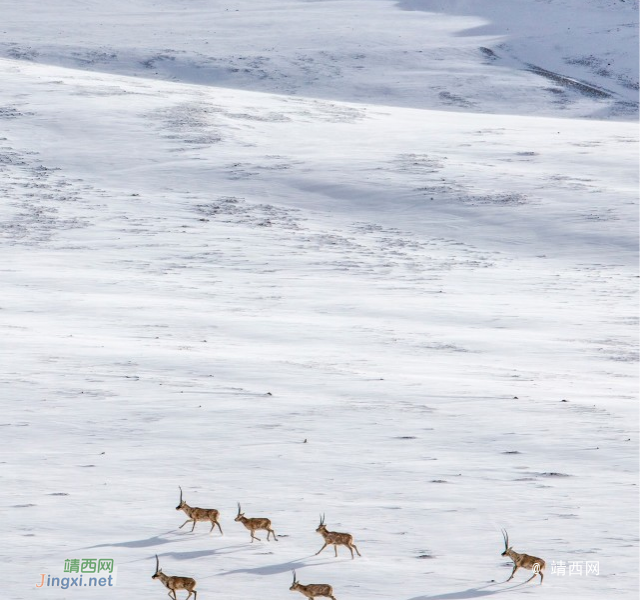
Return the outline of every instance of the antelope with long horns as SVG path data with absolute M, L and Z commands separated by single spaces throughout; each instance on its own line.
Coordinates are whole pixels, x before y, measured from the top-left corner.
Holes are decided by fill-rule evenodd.
M 241 506 L 238 502 L 238 516 L 234 519 L 236 522 L 240 522 L 250 531 L 251 537 L 251 543 L 253 543 L 254 539 L 260 541 L 254 534 L 256 530 L 267 530 L 267 542 L 272 533 L 275 541 L 278 541 L 274 530 L 272 529 L 271 522 L 268 518 L 249 518 L 245 517 L 241 510 Z
M 353 541 L 353 536 L 347 533 L 329 532 L 325 524 L 325 515 L 321 515 L 319 525 L 316 532 L 321 534 L 324 539 L 324 546 L 315 554 L 318 555 L 329 545 L 334 545 L 335 557 L 339 556 L 337 548 L 340 545 L 346 546 L 350 550 L 352 559 L 354 559 L 353 549 L 357 552 L 358 556 L 361 556 L 357 547 Z
M 183 493 L 180 486 L 180 500 L 176 510 L 182 510 L 189 518 L 179 527 L 181 528 L 189 522 L 193 522 L 192 531 L 193 532 L 198 521 L 207 521 L 211 522 L 210 534 L 212 532 L 215 526 L 217 526 L 221 534 L 223 534 L 221 527 L 218 521 L 219 517 L 219 511 L 215 509 L 206 509 L 189 506 L 183 499 Z
M 160 579 L 164 586 L 169 590 L 168 594 L 173 600 L 177 600 L 176 591 L 180 590 L 184 590 L 188 592 L 187 600 L 193 595 L 195 600 L 197 600 L 197 591 L 195 590 L 196 582 L 193 578 L 187 577 L 169 576 L 163 573 L 159 566 L 159 559 L 156 554 L 156 571 L 152 578 L 153 579 Z
M 515 563 L 510 577 L 505 583 L 513 579 L 514 575 L 519 568 L 533 570 L 533 575 L 525 583 L 532 580 L 539 574 L 540 576 L 540 584 L 542 584 L 544 575 L 543 572 L 546 566 L 545 560 L 527 554 L 515 552 L 509 545 L 509 538 L 506 530 L 502 530 L 505 546 L 505 551 L 500 555 L 509 557 Z
M 317 597 L 326 597 L 332 600 L 336 600 L 333 594 L 333 587 L 327 584 L 314 584 L 302 585 L 297 580 L 295 571 L 293 571 L 293 582 L 290 588 L 291 591 L 298 591 L 311 600 Z

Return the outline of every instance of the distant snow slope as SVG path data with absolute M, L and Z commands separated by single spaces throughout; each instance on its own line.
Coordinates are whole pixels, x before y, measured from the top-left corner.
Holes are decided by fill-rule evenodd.
M 560 39 L 550 28 L 540 38 L 506 11 L 467 14 L 471 3 L 451 3 L 449 16 L 436 2 L 217 2 L 165 0 L 113 2 L 2 3 L 4 40 L 0 92 L 0 380 L 4 392 L 0 420 L 1 592 L 6 599 L 167 598 L 161 583 L 151 580 L 157 554 L 166 573 L 196 577 L 200 600 L 303 598 L 288 591 L 293 568 L 302 582 L 331 583 L 339 600 L 446 600 L 489 597 L 597 600 L 638 596 L 637 199 L 639 141 L 623 79 L 634 33 L 606 36 L 610 16 L 630 24 L 636 17 L 630 3 L 589 2 L 598 15 L 599 56 L 620 55 L 610 78 L 562 57 L 580 57 L 582 34 Z M 61 577 L 65 559 L 113 558 L 118 566 L 117 589 L 35 588 L 43 573 Z M 501 527 L 507 527 L 515 550 L 542 556 L 548 564 L 544 585 L 525 584 L 527 572 L 504 584 L 511 570 L 502 553 Z M 224 536 L 179 528 L 178 485 L 192 505 L 219 508 Z M 315 532 L 320 512 L 331 529 L 352 532 L 363 558 L 334 557 Z M 248 516 L 270 516 L 280 540 L 250 544 L 248 532 L 233 520 L 239 500 Z M 575 5 L 568 1 L 516 3 L 560 15 Z M 500 16 L 511 37 L 486 30 L 458 35 Z M 568 573 L 574 561 L 598 561 L 599 575 Z M 585 93 L 582 84 L 610 90 L 611 96 Z M 550 81 L 551 71 L 578 82 Z M 565 576 L 551 571 L 557 563 L 568 565 Z
M 85 69 L 251 90 L 400 106 L 477 112 L 630 118 L 638 113 L 638 0 L 408 0 L 231 0 L 110 0 L 56 1 L 24 0 L 1 3 L 2 36 L 0 55 Z
M 631 113 L 637 110 L 638 96 L 638 2 L 634 0 L 539 0 L 528 1 L 494 0 L 484 3 L 472 0 L 399 0 L 398 5 L 408 10 L 420 10 L 441 14 L 482 17 L 483 24 L 458 33 L 462 36 L 478 41 L 484 36 L 490 43 L 480 48 L 488 62 L 502 68 L 523 69 L 547 80 L 546 91 L 555 96 L 558 107 L 565 108 L 575 95 L 616 100 L 615 109 L 609 103 L 596 115 L 603 116 Z

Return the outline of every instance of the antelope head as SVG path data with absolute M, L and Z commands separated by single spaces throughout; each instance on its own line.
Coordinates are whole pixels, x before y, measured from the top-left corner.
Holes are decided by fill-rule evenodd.
M 156 570 L 153 576 L 152 575 L 152 579 L 155 579 L 161 576 L 162 575 L 162 571 L 159 567 L 159 559 L 157 555 L 156 556 Z
M 244 516 L 244 513 L 241 512 L 241 506 L 239 502 L 238 505 L 238 514 L 234 521 L 241 521 Z
M 509 539 L 507 531 L 503 529 L 502 532 L 505 545 L 505 549 L 501 556 L 509 556 L 512 551 L 512 549 L 509 545 Z
M 176 508 L 176 510 L 180 510 L 184 508 L 186 505 L 186 501 L 183 500 L 183 493 L 181 488 L 179 485 L 180 493 L 180 499 L 179 504 Z
M 299 583 L 296 578 L 296 573 L 297 572 L 293 571 L 293 580 L 292 584 L 290 588 L 290 591 L 297 591 L 300 584 Z
M 325 532 L 327 531 L 325 523 L 325 516 L 323 513 L 320 517 L 320 522 L 318 527 L 315 531 L 319 533 Z

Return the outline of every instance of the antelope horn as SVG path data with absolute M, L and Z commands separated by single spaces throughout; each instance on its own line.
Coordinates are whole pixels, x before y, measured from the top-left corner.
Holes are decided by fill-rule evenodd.
M 181 488 L 179 485 L 180 493 L 180 504 L 182 503 L 183 499 L 183 493 Z
M 326 516 L 323 512 L 321 519 L 321 521 L 323 525 L 325 524 Z
M 509 540 L 507 531 L 503 529 L 502 531 L 505 544 L 505 550 L 508 549 L 509 545 Z
M 241 513 L 241 507 L 240 503 L 237 503 L 238 509 L 238 515 L 242 514 Z
M 156 557 L 156 574 L 159 570 L 159 559 L 157 554 Z
M 296 582 L 296 573 L 294 569 L 293 574 L 293 580 L 292 584 L 295 584 Z

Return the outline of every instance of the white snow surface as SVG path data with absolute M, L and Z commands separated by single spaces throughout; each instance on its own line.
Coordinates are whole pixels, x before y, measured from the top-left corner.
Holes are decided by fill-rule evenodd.
M 198 599 L 303 598 L 288 591 L 293 568 L 302 583 L 331 583 L 338 600 L 449 600 L 495 596 L 596 600 L 638 597 L 637 1 L 601 0 L 438 1 L 434 0 L 248 0 L 24 1 L 0 3 L 0 187 L 2 415 L 0 419 L 3 599 L 165 598 L 166 590 L 152 578 L 157 553 L 165 573 L 197 578 Z M 43 573 L 61 577 L 64 559 L 114 558 L 118 571 L 116 588 L 35 588 Z M 501 527 L 509 531 L 513 548 L 547 560 L 544 584 L 524 583 L 531 573 L 520 570 L 509 584 L 510 561 L 502 557 Z M 224 537 L 201 524 L 179 530 L 178 485 L 191 505 L 220 509 Z M 322 512 L 331 530 L 351 532 L 363 556 L 352 561 L 343 547 L 337 560 L 315 531 Z M 234 521 L 237 501 L 250 516 L 269 516 L 280 540 L 249 544 L 249 532 Z M 553 574 L 551 564 L 598 561 L 599 575 Z
M 2 0 L 0 56 L 82 69 L 249 90 L 375 104 L 469 112 L 628 119 L 638 115 L 638 0 L 132 0 L 21 0 L 18 7 L 10 0 Z

